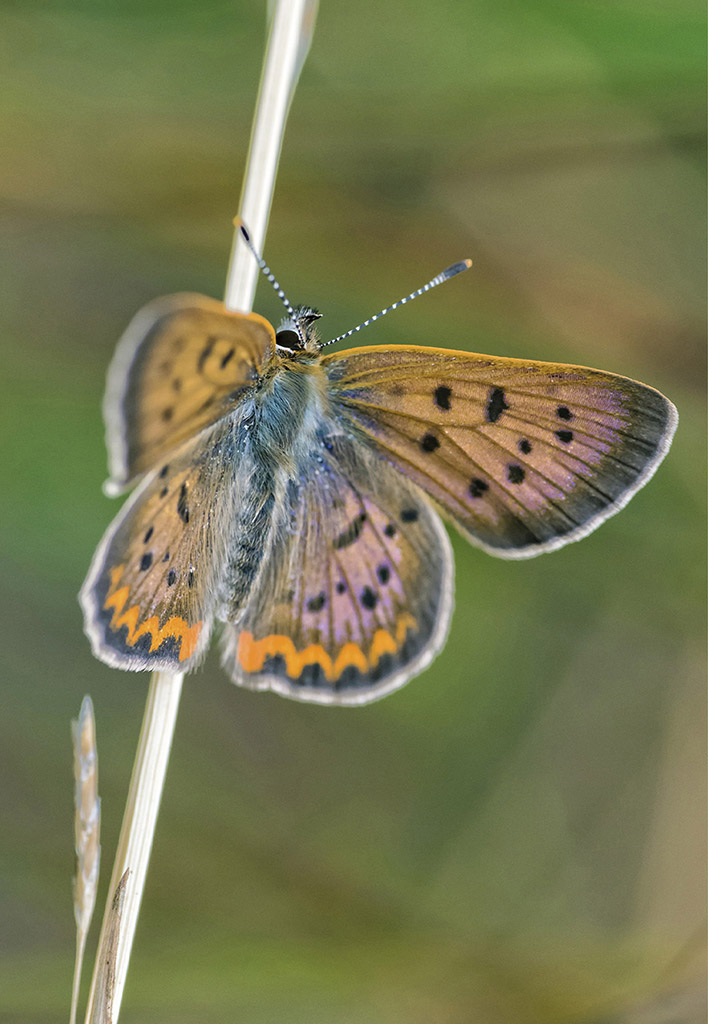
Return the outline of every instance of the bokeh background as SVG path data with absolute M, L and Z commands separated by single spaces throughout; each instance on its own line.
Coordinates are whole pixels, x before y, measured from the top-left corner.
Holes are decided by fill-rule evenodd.
M 624 512 L 583 542 L 531 562 L 498 562 L 455 538 L 458 598 L 450 642 L 430 670 L 395 695 L 366 709 L 324 709 L 239 690 L 221 672 L 215 654 L 186 685 L 122 1016 L 124 1024 L 276 1024 L 692 1024 L 703 1021 L 704 927 L 705 438 L 704 367 L 704 12 L 695 0 L 552 0 L 322 2 L 312 50 L 292 109 L 265 253 L 292 298 L 324 309 L 323 331 L 333 337 L 465 255 L 474 257 L 475 270 L 369 329 L 365 342 L 408 342 L 595 365 L 648 381 L 674 399 L 682 416 L 674 447 L 655 478 Z M 4 3 L 0 14 L 1 398 L 2 417 L 0 815 L 0 1019 L 10 1024 L 66 1021 L 73 959 L 71 719 L 88 691 L 97 713 L 103 819 L 103 904 L 147 688 L 147 677 L 111 671 L 91 658 L 75 599 L 93 550 L 118 507 L 100 494 L 106 466 L 99 403 L 114 342 L 135 310 L 156 295 L 185 289 L 221 296 L 264 43 L 264 3 L 217 0 L 25 0 Z M 255 308 L 276 320 L 282 310 L 265 285 Z

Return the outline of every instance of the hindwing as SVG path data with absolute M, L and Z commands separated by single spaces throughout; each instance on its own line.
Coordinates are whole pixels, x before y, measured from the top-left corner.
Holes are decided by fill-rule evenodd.
M 274 516 L 273 532 L 262 570 L 240 621 L 226 627 L 224 665 L 236 682 L 254 689 L 270 689 L 294 698 L 324 703 L 363 704 L 390 692 L 424 669 L 444 643 L 452 610 L 453 568 L 450 544 L 441 522 L 421 491 L 361 446 L 336 437 L 292 480 Z
M 86 627 L 95 655 L 115 667 L 131 670 L 191 669 L 207 647 L 220 583 L 227 562 L 234 524 L 236 454 L 231 420 L 227 418 L 182 448 L 142 482 L 110 526 L 96 552 L 80 596 Z

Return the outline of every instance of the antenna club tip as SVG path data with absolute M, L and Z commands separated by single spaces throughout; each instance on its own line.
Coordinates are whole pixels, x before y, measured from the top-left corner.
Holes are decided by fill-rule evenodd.
M 233 220 L 233 225 L 236 230 L 242 235 L 247 242 L 251 243 L 251 238 L 249 233 L 243 221 L 240 216 L 236 216 Z
M 471 268 L 473 264 L 471 259 L 466 258 L 450 266 L 443 271 L 441 275 L 445 281 L 462 272 Z

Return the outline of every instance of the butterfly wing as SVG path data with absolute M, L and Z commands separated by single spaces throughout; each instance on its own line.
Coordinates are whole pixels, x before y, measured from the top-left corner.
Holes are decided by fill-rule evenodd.
M 422 347 L 361 347 L 324 358 L 333 406 L 352 431 L 430 494 L 472 542 L 501 557 L 523 557 L 554 549 L 588 534 L 623 505 L 650 478 L 668 450 L 678 418 L 674 406 L 659 392 L 629 379 L 582 367 L 484 356 Z
M 453 604 L 453 563 L 446 530 L 423 494 L 361 445 L 340 437 L 328 441 L 320 457 L 293 479 L 275 515 L 269 550 L 242 619 L 226 627 L 224 664 L 237 683 L 255 689 L 269 689 L 294 698 L 322 703 L 363 704 L 390 692 L 424 669 L 444 644 Z
M 80 595 L 86 629 L 95 655 L 112 666 L 130 670 L 191 669 L 206 647 L 234 518 L 236 453 L 231 422 L 228 418 L 187 444 L 167 463 L 149 475 L 127 502 L 100 543 Z
M 106 487 L 108 493 L 118 493 L 143 472 L 153 468 L 180 444 L 229 412 L 258 380 L 276 350 L 273 327 L 259 315 L 228 312 L 221 302 L 196 294 L 177 294 L 151 302 L 135 316 L 120 341 L 109 371 L 104 409 L 111 478 Z

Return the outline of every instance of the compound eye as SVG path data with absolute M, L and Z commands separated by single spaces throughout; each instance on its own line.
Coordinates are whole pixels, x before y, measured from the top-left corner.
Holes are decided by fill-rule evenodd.
M 298 350 L 302 348 L 302 342 L 296 331 L 289 329 L 276 332 L 276 345 L 290 350 Z

